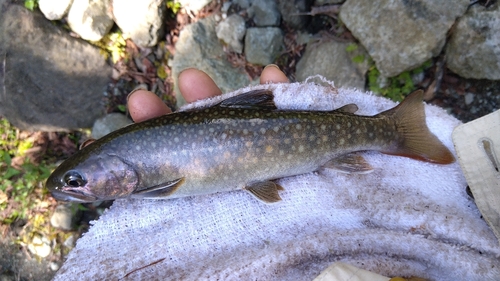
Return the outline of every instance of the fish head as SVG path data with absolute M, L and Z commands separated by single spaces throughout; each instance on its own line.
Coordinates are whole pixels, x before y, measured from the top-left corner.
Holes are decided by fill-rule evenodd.
M 115 199 L 129 196 L 133 192 L 137 185 L 138 181 L 138 177 L 136 172 L 131 165 L 116 155 L 102 154 L 100 155 L 92 155 L 88 157 L 81 157 L 77 155 L 68 159 L 55 169 L 46 182 L 46 186 L 49 190 L 54 198 L 61 201 L 82 202 L 90 202 Z

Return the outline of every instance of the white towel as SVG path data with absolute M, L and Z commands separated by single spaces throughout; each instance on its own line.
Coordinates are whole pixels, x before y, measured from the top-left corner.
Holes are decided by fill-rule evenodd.
M 278 180 L 285 190 L 279 193 L 283 200 L 274 204 L 263 204 L 245 191 L 238 191 L 168 200 L 117 200 L 77 243 L 54 280 L 312 280 L 332 262 L 340 261 L 387 276 L 416 276 L 433 280 L 498 280 L 500 276 L 500 246 L 492 231 L 485 222 L 473 201 L 466 193 L 466 183 L 458 163 L 439 165 L 367 151 L 363 156 L 375 169 L 374 173 L 362 175 L 341 174 L 328 169 Z M 321 86 L 307 82 L 303 83 L 259 85 L 242 89 L 228 95 L 264 88 L 273 90 L 277 107 L 289 109 L 330 110 L 353 102 L 360 108 L 356 114 L 372 115 L 395 106 L 393 101 L 355 90 Z M 461 123 L 440 108 L 429 105 L 425 107 L 429 129 L 453 152 L 451 136 L 452 129 Z M 186 108 L 214 103 L 224 97 L 190 104 Z

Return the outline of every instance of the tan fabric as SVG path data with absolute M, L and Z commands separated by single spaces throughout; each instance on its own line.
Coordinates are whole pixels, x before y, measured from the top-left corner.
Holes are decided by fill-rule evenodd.
M 390 280 L 390 278 L 371 272 L 361 269 L 345 263 L 338 262 L 333 264 L 326 269 L 318 276 L 313 281 L 386 281 Z
M 476 204 L 481 212 L 484 218 L 493 230 L 500 242 L 500 109 L 495 112 L 456 128 L 453 133 L 453 141 L 455 145 L 460 164 L 463 170 Z

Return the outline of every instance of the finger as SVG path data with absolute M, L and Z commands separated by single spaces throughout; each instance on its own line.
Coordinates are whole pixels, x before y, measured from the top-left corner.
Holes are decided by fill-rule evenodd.
M 151 92 L 140 89 L 142 90 L 133 91 L 128 97 L 127 105 L 131 116 L 134 122 L 139 122 L 156 117 L 158 117 L 172 112 L 170 108 L 168 108 L 158 96 Z
M 179 89 L 187 102 L 192 102 L 198 100 L 220 95 L 222 94 L 222 92 L 211 78 L 204 72 L 194 68 L 190 68 L 183 71 L 179 74 Z
M 273 64 L 268 64 L 263 70 L 260 77 L 260 84 L 271 83 L 289 83 L 289 81 L 285 74 L 281 71 L 277 65 Z

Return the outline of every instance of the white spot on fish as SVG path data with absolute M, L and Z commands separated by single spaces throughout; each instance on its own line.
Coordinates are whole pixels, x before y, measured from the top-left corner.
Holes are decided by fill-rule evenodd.
M 280 127 L 276 126 L 272 129 L 276 132 L 280 131 L 279 130 L 279 128 Z
M 209 132 L 212 133 L 214 132 L 214 128 L 209 128 Z
M 337 124 L 336 127 L 337 131 L 338 130 L 341 128 L 339 124 Z
M 295 126 L 297 130 L 301 130 L 302 128 L 301 124 L 296 124 L 296 126 Z
M 175 137 L 174 140 L 174 142 L 177 142 L 175 143 L 179 142 L 179 138 L 177 137 Z
M 137 145 L 136 145 L 135 149 L 139 151 L 140 149 L 141 151 L 141 146 Z
M 266 129 L 265 128 L 261 128 L 260 131 L 261 134 L 265 134 L 266 133 Z
M 339 144 L 342 145 L 345 143 L 345 140 L 342 138 L 339 139 Z
M 302 153 L 302 151 L 303 153 L 305 149 L 303 145 L 300 145 L 298 149 L 298 151 Z
M 247 130 L 249 129 L 243 129 L 243 134 L 246 135 L 247 135 L 249 131 Z

